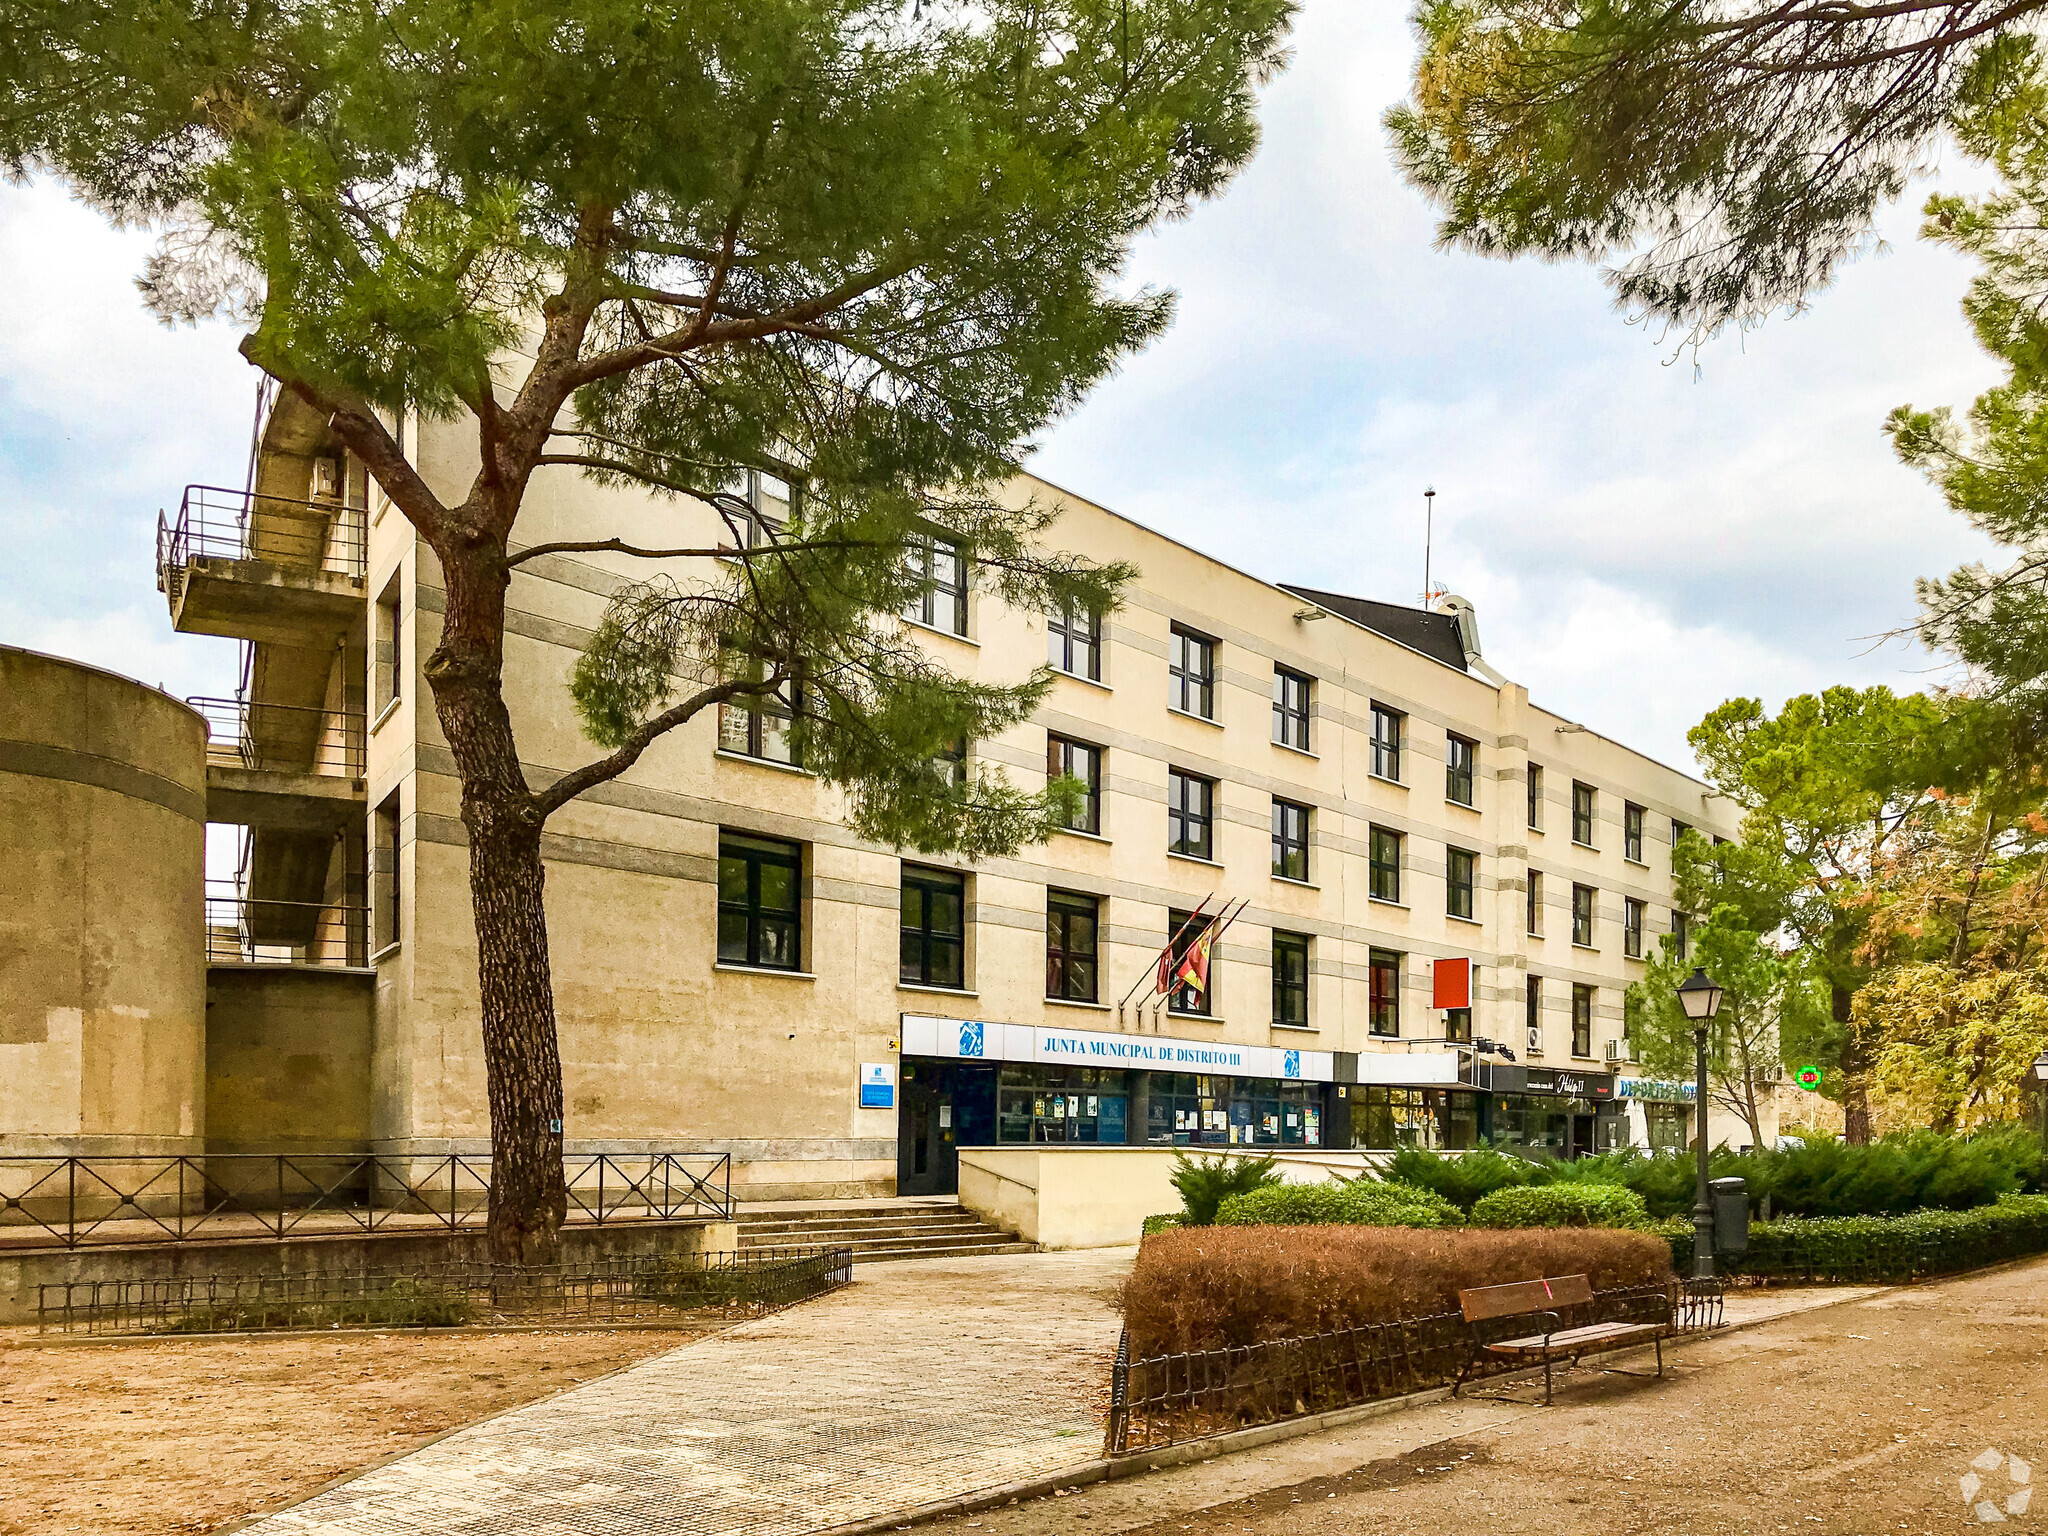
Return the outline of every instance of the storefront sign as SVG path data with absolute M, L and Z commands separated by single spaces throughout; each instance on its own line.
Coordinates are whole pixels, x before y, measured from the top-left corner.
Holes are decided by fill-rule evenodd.
M 1531 1068 L 1524 1068 L 1520 1090 L 1529 1093 L 1546 1093 L 1560 1096 L 1598 1100 L 1612 1099 L 1615 1095 L 1615 1078 L 1610 1074 L 1584 1072 L 1566 1069 Z M 1497 1068 L 1491 1085 L 1498 1091 L 1504 1086 Z
M 894 1072 L 891 1063 L 862 1063 L 860 1067 L 859 1102 L 861 1108 L 889 1109 L 894 1107 Z
M 1432 977 L 1432 1007 L 1438 1010 L 1466 1009 L 1472 1006 L 1471 990 L 1472 964 L 1468 956 L 1435 960 L 1433 964 Z
M 1152 1035 L 1078 1031 L 906 1014 L 903 1020 L 903 1054 L 910 1056 L 1118 1068 L 1250 1078 L 1327 1082 L 1335 1079 L 1333 1053 L 1171 1038 Z
M 1615 1090 L 1618 1097 L 1631 1100 L 1682 1103 L 1692 1103 L 1696 1096 L 1696 1084 L 1642 1079 L 1623 1079 L 1616 1081 Z

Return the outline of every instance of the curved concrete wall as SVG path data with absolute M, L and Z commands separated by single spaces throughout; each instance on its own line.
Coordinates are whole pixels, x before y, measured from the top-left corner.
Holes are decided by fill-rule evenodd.
M 0 1153 L 125 1155 L 203 1150 L 206 978 L 203 894 L 205 817 L 205 726 L 197 712 L 153 688 L 79 663 L 0 646 Z

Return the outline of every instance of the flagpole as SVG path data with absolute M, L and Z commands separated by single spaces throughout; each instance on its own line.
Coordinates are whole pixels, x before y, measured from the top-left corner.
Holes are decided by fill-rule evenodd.
M 1120 1015 L 1147 976 L 1156 977 L 1158 960 L 1169 953 L 1173 947 L 1202 914 L 1203 910 L 1213 898 L 1213 894 L 1203 896 L 1201 903 L 1188 916 L 1179 929 L 1170 935 L 1166 943 L 1151 959 L 1146 970 L 1125 994 L 1117 1006 Z

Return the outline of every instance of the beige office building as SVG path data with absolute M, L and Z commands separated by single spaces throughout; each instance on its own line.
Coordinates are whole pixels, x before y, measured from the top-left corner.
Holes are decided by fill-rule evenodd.
M 1685 1091 L 1635 1072 L 1623 1030 L 1623 991 L 1674 920 L 1669 859 L 1676 828 L 1733 836 L 1733 811 L 1696 780 L 1540 708 L 1484 661 L 1473 612 L 1454 598 L 1429 611 L 1261 581 L 1057 488 L 1023 476 L 1011 490 L 1058 506 L 1057 543 L 1142 572 L 1104 624 L 1012 611 L 977 590 L 968 564 L 905 621 L 957 672 L 1011 681 L 1050 661 L 1061 675 L 1030 725 L 970 747 L 970 759 L 1031 787 L 1053 767 L 1093 786 L 1084 824 L 1010 860 L 914 859 L 849 835 L 835 794 L 795 765 L 773 717 L 706 714 L 656 744 L 631 772 L 559 811 L 544 842 L 569 1146 L 731 1153 L 736 1192 L 751 1198 L 948 1190 L 960 1145 L 1029 1141 L 1328 1147 L 1513 1143 L 1562 1154 L 1686 1139 Z M 160 574 L 178 628 L 247 641 L 241 695 L 212 703 L 208 819 L 243 827 L 236 875 L 210 892 L 205 1142 L 213 1150 L 317 1144 L 397 1153 L 484 1149 L 488 1131 L 459 785 L 422 677 L 444 600 L 433 555 L 289 396 L 270 409 L 248 494 L 192 491 L 161 537 Z M 523 562 L 511 580 L 505 684 L 531 783 L 589 760 L 565 681 L 616 583 L 648 572 L 626 557 L 582 553 Z M 528 494 L 520 538 L 713 543 L 725 527 L 708 508 L 611 491 L 549 469 Z M 456 424 L 406 423 L 404 443 L 436 490 L 458 500 L 471 475 L 474 435 Z M 1160 948 L 1228 909 L 1205 992 L 1154 990 Z M 752 494 L 766 523 L 783 510 L 765 483 Z

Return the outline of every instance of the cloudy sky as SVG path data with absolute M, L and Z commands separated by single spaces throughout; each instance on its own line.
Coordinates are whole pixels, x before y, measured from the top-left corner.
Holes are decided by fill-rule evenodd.
M 1932 661 L 1913 647 L 1871 642 L 1912 616 L 1911 580 L 1988 552 L 1917 476 L 1897 465 L 1878 425 L 1895 404 L 1963 403 L 1994 378 L 1956 310 L 1969 269 L 1914 239 L 1920 190 L 1884 221 L 1885 251 L 1857 264 L 1805 314 L 1681 357 L 1616 314 L 1592 269 L 1491 262 L 1433 250 L 1430 210 L 1393 174 L 1378 116 L 1402 91 L 1412 47 L 1397 6 L 1306 0 L 1290 70 L 1267 92 L 1261 155 L 1223 199 L 1142 244 L 1131 276 L 1181 292 L 1175 329 L 1046 436 L 1032 467 L 1050 479 L 1263 576 L 1408 602 L 1422 589 L 1422 488 L 1437 488 L 1435 574 L 1477 604 L 1487 657 L 1547 705 L 1667 760 L 1689 764 L 1685 729 L 1729 695 L 1784 696 L 1836 682 L 1923 686 Z M 0 641 L 85 658 L 186 694 L 232 689 L 232 643 L 171 635 L 151 565 L 155 518 L 188 481 L 241 484 L 256 383 L 225 326 L 167 331 L 141 312 L 132 284 L 150 240 L 113 230 L 51 185 L 0 188 L 0 282 L 12 298 L 0 356 Z

